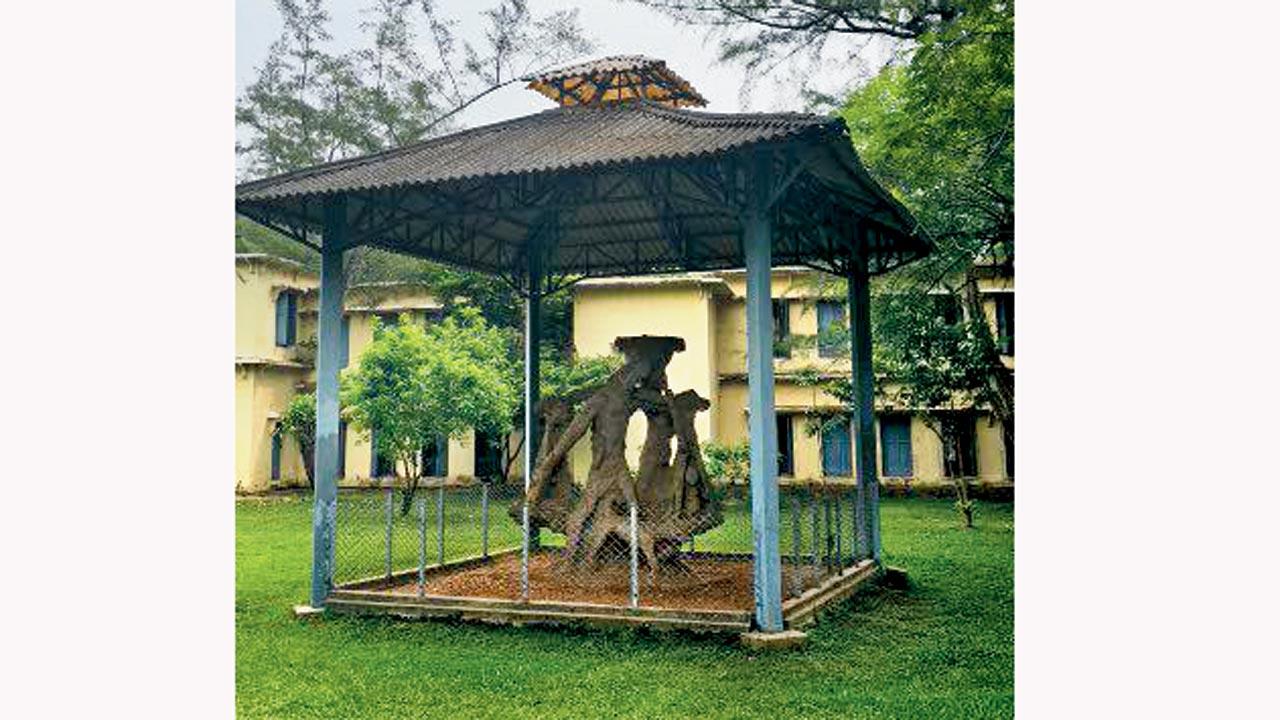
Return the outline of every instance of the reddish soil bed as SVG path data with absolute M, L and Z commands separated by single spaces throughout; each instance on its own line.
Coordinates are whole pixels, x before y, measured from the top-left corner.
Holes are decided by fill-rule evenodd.
M 664 567 L 651 577 L 644 566 L 640 572 L 639 602 L 641 606 L 683 609 L 750 611 L 753 606 L 751 561 L 741 559 L 700 557 L 684 560 L 681 567 Z M 530 599 L 536 601 L 578 602 L 620 606 L 629 603 L 629 571 L 626 563 L 601 564 L 591 569 L 574 567 L 555 552 L 539 552 L 530 557 Z M 446 571 L 426 577 L 425 593 L 429 595 L 519 600 L 520 557 L 517 553 L 496 558 L 491 564 Z M 386 589 L 396 593 L 417 594 L 416 577 Z M 810 587 L 819 579 L 811 567 L 801 568 L 804 587 Z M 790 595 L 793 568 L 783 566 L 784 595 Z

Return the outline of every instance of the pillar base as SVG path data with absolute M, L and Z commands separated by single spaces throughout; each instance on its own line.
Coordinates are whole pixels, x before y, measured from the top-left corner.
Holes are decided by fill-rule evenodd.
M 755 631 L 743 633 L 739 636 L 740 643 L 748 649 L 761 651 L 798 649 L 804 645 L 807 640 L 807 633 L 797 630 L 784 630 L 777 632 L 761 632 Z
M 309 605 L 294 605 L 293 612 L 295 617 L 301 619 L 308 619 L 320 616 L 325 613 L 325 608 L 321 607 L 317 608 Z
M 902 568 L 886 565 L 883 569 L 883 577 L 882 581 L 885 586 L 894 589 L 904 590 L 908 589 L 910 584 L 906 570 Z

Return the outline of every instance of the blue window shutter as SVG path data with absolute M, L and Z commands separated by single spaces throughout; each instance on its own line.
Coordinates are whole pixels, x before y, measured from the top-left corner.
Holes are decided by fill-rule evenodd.
M 822 334 L 833 327 L 838 327 L 843 324 L 844 312 L 844 307 L 841 303 L 829 301 L 819 301 L 817 305 L 819 334 L 819 357 L 831 357 L 837 355 L 838 348 L 831 342 L 822 340 Z
M 296 328 L 297 322 L 297 294 L 293 292 L 287 292 L 288 301 L 287 314 L 287 345 L 292 345 L 296 343 L 297 339 L 297 332 Z
M 851 474 L 851 437 L 848 418 L 842 415 L 840 420 L 832 423 L 825 428 L 822 435 L 823 474 L 830 476 L 846 476 Z
M 288 325 L 288 318 L 287 320 L 288 308 L 287 293 L 283 292 L 276 296 L 275 307 L 275 341 L 277 346 L 284 347 L 288 345 L 287 335 Z
M 887 416 L 880 418 L 883 472 L 885 476 L 898 477 L 910 476 L 912 472 L 910 425 L 910 418 L 901 416 Z

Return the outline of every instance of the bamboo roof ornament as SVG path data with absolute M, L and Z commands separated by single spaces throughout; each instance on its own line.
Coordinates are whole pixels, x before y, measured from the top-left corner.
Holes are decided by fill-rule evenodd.
M 531 77 L 527 87 L 555 101 L 561 106 L 597 106 L 622 103 L 635 100 L 644 100 L 672 107 L 706 107 L 707 101 L 690 83 L 668 68 L 663 60 L 638 55 L 608 57 L 550 71 Z

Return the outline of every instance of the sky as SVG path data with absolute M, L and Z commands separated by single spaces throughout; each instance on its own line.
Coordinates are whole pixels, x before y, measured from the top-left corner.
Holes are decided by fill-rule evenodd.
M 714 42 L 705 40 L 703 29 L 678 26 L 664 16 L 634 3 L 605 0 L 529 0 L 530 11 L 539 16 L 553 10 L 578 7 L 581 27 L 598 43 L 594 57 L 624 54 L 641 54 L 665 60 L 670 68 L 687 80 L 708 99 L 708 112 L 803 110 L 796 97 L 785 89 L 784 78 L 758 83 L 751 88 L 749 102 L 740 101 L 743 72 L 739 67 L 717 63 Z M 237 97 L 250 82 L 282 27 L 274 0 L 236 0 L 236 69 Z M 477 126 L 543 110 L 551 106 L 549 100 L 517 83 L 488 96 L 459 115 L 461 126 Z M 359 13 L 369 0 L 329 0 L 334 50 L 347 50 L 360 42 Z M 494 4 L 483 0 L 438 0 L 442 12 L 458 21 L 461 36 L 478 36 L 482 21 L 478 12 Z M 833 76 L 836 83 L 845 83 L 858 74 L 857 68 L 841 67 Z

